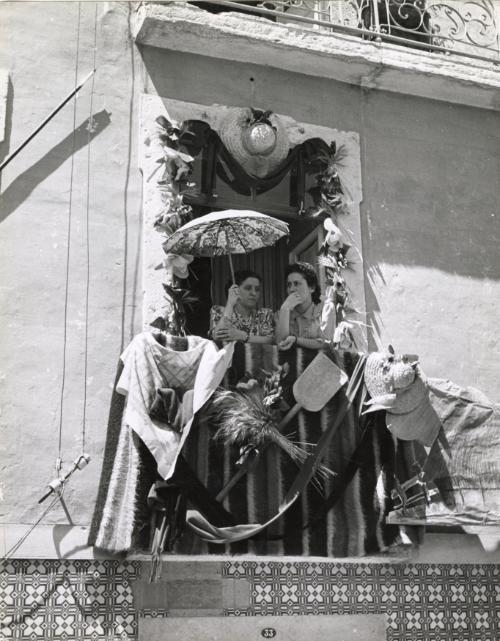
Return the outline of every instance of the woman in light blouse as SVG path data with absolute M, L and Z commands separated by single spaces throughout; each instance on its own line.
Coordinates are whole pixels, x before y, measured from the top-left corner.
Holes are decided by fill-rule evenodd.
M 225 306 L 213 306 L 210 313 L 210 334 L 214 340 L 227 341 L 238 341 L 254 343 L 272 343 L 274 339 L 274 321 L 272 309 L 258 307 L 261 290 L 261 279 L 259 275 L 249 270 L 235 271 L 235 284 L 228 283 L 226 287 L 227 302 Z
M 298 262 L 287 267 L 286 272 L 287 297 L 281 306 L 277 318 L 277 326 L 276 333 L 278 348 L 283 351 L 295 346 L 311 349 L 322 349 L 333 337 L 332 319 L 322 328 L 322 311 L 323 307 L 318 279 L 313 267 L 307 262 Z

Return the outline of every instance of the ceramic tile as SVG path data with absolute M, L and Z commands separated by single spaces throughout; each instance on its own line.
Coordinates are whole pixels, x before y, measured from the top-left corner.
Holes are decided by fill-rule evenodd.
M 0 600 L 1 638 L 20 640 L 66 641 L 77 639 L 96 641 L 116 639 L 131 641 L 137 638 L 137 614 L 134 607 L 130 581 L 138 576 L 139 566 L 134 563 L 79 561 L 37 561 L 15 560 L 2 564 L 0 577 Z

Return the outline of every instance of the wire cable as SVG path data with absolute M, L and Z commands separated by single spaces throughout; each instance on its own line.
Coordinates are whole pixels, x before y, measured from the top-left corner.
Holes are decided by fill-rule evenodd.
M 73 127 L 69 198 L 68 211 L 67 237 L 65 287 L 64 314 L 62 376 L 60 399 L 59 424 L 58 449 L 58 468 L 61 464 L 62 438 L 64 410 L 64 398 L 66 378 L 67 336 L 68 303 L 69 295 L 69 273 L 71 250 L 72 210 L 73 190 L 74 168 L 74 160 L 76 145 L 76 136 L 75 138 L 77 109 L 76 94 L 73 100 Z M 76 41 L 75 80 L 75 85 L 77 84 L 80 41 L 81 3 L 78 2 L 77 36 Z
M 85 452 L 86 436 L 87 389 L 88 355 L 88 336 L 89 314 L 90 271 L 90 218 L 89 214 L 90 208 L 90 182 L 91 150 L 91 144 L 93 129 L 93 103 L 95 80 L 95 74 L 93 74 L 90 95 L 90 102 L 87 147 L 87 184 L 86 207 L 86 278 L 85 301 L 85 317 L 84 362 L 84 380 L 83 403 L 82 425 L 81 446 L 83 454 Z M 95 4 L 94 25 L 93 60 L 93 69 L 96 70 L 97 26 L 97 3 Z
M 72 469 L 64 475 L 59 477 L 49 484 L 50 490 L 39 502 L 40 503 L 54 491 L 55 496 L 38 518 L 7 552 L 0 558 L 1 562 L 11 557 L 22 545 L 34 530 L 63 497 L 66 484 L 73 473 L 78 469 L 82 469 L 90 462 L 90 457 L 84 454 L 86 425 L 87 383 L 88 349 L 88 312 L 89 304 L 90 260 L 89 220 L 90 200 L 90 144 L 93 131 L 93 104 L 95 73 L 97 33 L 97 5 L 96 3 L 94 21 L 94 54 L 90 103 L 90 111 L 87 148 L 87 188 L 86 211 L 86 260 L 85 331 L 84 397 L 84 403 L 82 429 L 82 454 L 74 461 Z M 65 283 L 63 346 L 63 357 L 59 420 L 59 430 L 58 457 L 56 465 L 58 475 L 60 474 L 62 463 L 61 457 L 64 410 L 64 397 L 66 376 L 69 282 L 71 246 L 72 217 L 74 170 L 74 159 L 76 147 L 75 137 L 77 108 L 75 93 L 73 107 L 73 130 L 68 213 Z M 81 2 L 78 2 L 78 10 L 75 71 L 75 85 L 77 81 L 80 46 Z
M 32 524 L 25 534 L 21 536 L 19 540 L 2 556 L 0 560 L 3 561 L 8 559 L 17 551 L 32 532 L 55 506 L 58 501 L 62 499 L 64 491 L 64 486 L 61 491 L 58 493 L 47 507 L 42 513 L 35 523 Z

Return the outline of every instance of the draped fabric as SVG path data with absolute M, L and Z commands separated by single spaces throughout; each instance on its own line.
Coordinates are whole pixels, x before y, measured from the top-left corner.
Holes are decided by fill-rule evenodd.
M 179 553 L 245 553 L 338 556 L 357 556 L 382 550 L 398 538 L 398 527 L 384 525 L 385 515 L 390 508 L 389 497 L 392 481 L 393 441 L 381 420 L 370 432 L 352 477 L 331 510 L 322 514 L 321 509 L 325 498 L 334 488 L 335 479 L 331 479 L 321 489 L 310 484 L 302 496 L 283 518 L 252 541 L 243 541 L 229 546 L 207 545 L 187 530 L 174 550 Z M 155 461 L 142 442 L 123 421 L 124 398 L 114 394 L 100 486 L 88 543 L 113 552 L 148 547 L 148 523 L 147 500 L 148 492 L 157 475 Z M 297 466 L 270 446 L 263 456 L 258 468 L 235 486 L 223 504 L 232 514 L 236 523 L 264 521 L 275 512 L 298 472 Z M 183 451 L 187 463 L 210 493 L 214 497 L 235 471 L 236 452 L 227 450 L 212 439 L 216 427 L 203 422 L 203 409 L 194 424 Z M 227 372 L 223 385 L 232 387 L 246 371 L 271 370 L 278 365 L 278 350 L 273 346 L 245 344 L 236 344 L 232 365 Z M 346 468 L 361 436 L 357 419 L 357 406 L 347 415 L 333 439 L 324 463 L 339 474 Z M 294 439 L 315 444 L 334 416 L 339 401 L 334 398 L 323 411 L 316 413 L 301 411 L 295 420 L 287 426 L 287 432 Z M 289 386 L 315 356 L 316 352 L 298 349 L 285 354 L 291 368 Z M 350 374 L 356 365 L 358 354 L 337 353 L 337 364 Z M 293 402 L 291 387 L 287 391 L 289 402 Z M 310 528 L 306 525 L 320 515 Z
M 416 442 L 399 441 L 396 457 L 393 438 L 385 425 L 385 412 L 375 412 L 367 422 L 359 413 L 363 399 L 360 393 L 334 436 L 323 461 L 336 475 L 319 486 L 311 483 L 283 518 L 253 539 L 225 546 L 204 543 L 189 531 L 183 535 L 175 551 L 179 553 L 245 553 L 342 557 L 376 553 L 399 541 L 399 524 L 404 524 L 408 513 L 392 509 L 391 493 L 395 469 L 401 484 L 424 468 L 428 480 L 435 482 L 440 492 L 437 499 L 414 514 L 413 524 L 465 525 L 498 524 L 500 517 L 500 405 L 493 404 L 493 410 L 485 413 L 483 399 L 446 381 L 430 379 L 436 408 L 444 426 L 429 456 Z M 137 434 L 126 423 L 124 397 L 115 392 L 112 397 L 101 479 L 88 543 L 113 552 L 148 548 L 149 519 L 146 496 L 158 475 L 155 460 Z M 237 523 L 265 522 L 275 512 L 298 472 L 295 464 L 270 445 L 261 458 L 257 467 L 233 488 L 223 504 Z M 192 470 L 214 498 L 236 471 L 238 452 L 222 446 L 212 439 L 217 427 L 204 420 L 203 407 L 197 415 L 183 449 L 184 460 L 189 467 L 184 478 L 195 488 L 198 482 L 190 476 Z M 285 394 L 289 404 L 293 404 L 292 384 L 317 354 L 301 348 L 279 354 L 275 346 L 236 343 L 231 367 L 226 371 L 223 386 L 232 387 L 247 372 L 272 371 L 282 359 L 291 366 Z M 341 400 L 335 396 L 319 413 L 301 411 L 285 430 L 292 440 L 315 444 L 335 418 Z M 336 351 L 328 354 L 350 377 L 360 357 L 358 353 Z M 193 343 L 187 338 L 175 338 L 176 344 L 163 345 L 186 354 Z M 120 363 L 117 379 L 125 380 Z
M 183 123 L 190 135 L 190 143 L 182 141 L 188 151 L 196 156 L 203 148 L 205 169 L 201 186 L 203 193 L 211 193 L 216 175 L 236 192 L 243 195 L 260 194 L 270 190 L 280 183 L 288 173 L 292 173 L 291 188 L 291 199 L 296 206 L 304 199 L 305 175 L 307 171 L 319 171 L 329 154 L 328 144 L 320 138 L 311 138 L 293 147 L 287 156 L 274 171 L 262 178 L 250 175 L 246 171 L 227 149 L 216 131 L 212 130 L 208 124 L 197 120 L 188 120 Z
M 334 488 L 335 478 L 330 479 L 321 488 L 312 483 L 282 518 L 253 540 L 226 545 L 204 544 L 187 531 L 180 543 L 179 553 L 243 553 L 334 556 L 359 556 L 383 550 L 398 539 L 399 529 L 384 522 L 391 505 L 389 497 L 392 488 L 394 451 L 392 439 L 382 419 L 373 423 L 361 451 L 351 480 L 329 512 L 321 514 L 324 499 Z M 271 447 L 266 450 L 257 467 L 234 487 L 224 502 L 224 507 L 232 513 L 237 523 L 265 522 L 275 512 L 298 472 L 297 466 L 275 448 Z M 201 421 L 197 431 L 192 433 L 185 452 L 185 457 L 214 497 L 236 471 L 237 451 L 226 450 L 212 439 L 216 427 Z M 225 380 L 227 386 L 234 385 L 245 372 L 269 371 L 278 365 L 278 351 L 274 346 L 237 343 L 232 365 Z M 358 419 L 358 406 L 351 409 L 334 436 L 324 463 L 339 475 L 343 473 L 362 436 Z M 315 413 L 303 411 L 287 426 L 286 431 L 293 440 L 314 444 L 335 417 L 341 401 L 334 397 L 322 411 Z M 290 365 L 288 400 L 293 403 L 291 385 L 317 353 L 311 350 L 298 349 L 280 354 Z M 350 376 L 360 356 L 355 353 L 344 352 L 332 357 Z
M 446 379 L 428 379 L 431 403 L 442 423 L 442 429 L 428 454 L 417 442 L 400 442 L 399 460 L 409 470 L 408 479 L 419 469 L 424 470 L 426 481 L 434 483 L 440 492 L 430 503 L 413 508 L 399 509 L 390 515 L 391 521 L 395 523 L 411 520 L 415 524 L 444 526 L 449 525 L 497 525 L 500 521 L 500 404 L 492 403 L 480 392 L 472 388 L 462 388 Z
M 231 343 L 220 349 L 211 341 L 195 336 L 179 338 L 160 333 L 155 335 L 145 331 L 135 336 L 121 356 L 122 367 L 115 391 L 126 396 L 126 403 L 118 403 L 114 395 L 98 500 L 91 529 L 89 543 L 112 552 L 128 551 L 132 546 L 137 523 L 136 512 L 142 508 L 137 497 L 150 489 L 140 485 L 142 471 L 150 486 L 156 475 L 165 480 L 173 474 L 176 462 L 193 422 L 193 415 L 207 400 L 220 383 L 232 357 L 233 347 Z M 167 388 L 175 392 L 181 400 L 186 421 L 181 431 L 167 422 L 168 417 L 158 416 L 158 397 Z M 141 453 L 145 446 L 149 454 L 147 464 Z

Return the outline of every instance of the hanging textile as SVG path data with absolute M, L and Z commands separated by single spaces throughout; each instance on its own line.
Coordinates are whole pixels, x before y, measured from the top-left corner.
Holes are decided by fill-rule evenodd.
M 292 190 L 292 199 L 297 205 L 304 198 L 305 180 L 305 172 L 321 171 L 325 162 L 320 159 L 328 157 L 329 151 L 328 143 L 319 138 L 311 138 L 293 147 L 286 158 L 267 176 L 261 177 L 250 175 L 230 152 L 224 144 L 217 132 L 206 123 L 195 120 L 188 120 L 183 123 L 185 129 L 190 135 L 182 141 L 187 150 L 195 155 L 204 149 L 202 189 L 203 193 L 211 193 L 214 186 L 215 174 L 227 184 L 236 192 L 243 195 L 261 194 L 275 187 L 291 172 L 293 173 Z
M 203 405 L 218 385 L 232 358 L 232 344 L 221 350 L 211 341 L 195 336 L 181 338 L 143 332 L 135 337 L 121 356 L 122 368 L 118 379 L 112 405 L 98 499 L 88 543 L 113 552 L 127 551 L 132 546 L 134 528 L 137 524 L 136 513 L 145 506 L 144 485 L 140 484 L 141 474 L 146 480 L 146 496 L 157 472 L 165 480 L 173 474 L 175 463 L 193 422 L 192 414 Z M 187 392 L 192 389 L 192 409 L 187 407 L 185 413 L 191 416 L 184 425 L 182 433 L 166 422 L 156 417 L 154 409 L 163 388 L 172 388 L 183 401 Z M 154 469 L 148 470 L 140 466 L 145 457 L 140 452 L 145 447 L 154 462 Z M 126 403 L 119 400 L 120 395 L 126 396 Z M 138 498 L 143 492 L 143 505 Z
M 226 545 L 201 543 L 188 531 L 177 547 L 180 553 L 243 553 L 330 556 L 359 556 L 383 550 L 399 539 L 399 528 L 385 524 L 385 517 L 391 508 L 390 497 L 392 486 L 394 449 L 391 437 L 382 421 L 378 421 L 370 432 L 368 442 L 364 444 L 359 465 L 334 507 L 309 529 L 305 527 L 321 509 L 325 498 L 334 488 L 334 479 L 327 480 L 322 490 L 311 482 L 301 496 L 282 517 L 254 539 Z M 238 523 L 261 523 L 277 512 L 284 497 L 298 473 L 298 466 L 272 446 L 266 450 L 257 467 L 239 482 L 224 501 L 224 505 Z M 197 430 L 191 434 L 185 453 L 188 462 L 214 497 L 237 471 L 235 464 L 239 452 L 224 449 L 212 438 L 217 428 L 202 422 Z M 359 397 L 355 398 L 354 406 L 345 417 L 332 439 L 323 462 L 338 475 L 342 475 L 361 437 L 358 416 Z M 236 344 L 233 361 L 223 385 L 232 386 L 247 372 L 269 371 L 278 365 L 278 349 L 272 345 Z M 335 397 L 318 413 L 301 411 L 287 427 L 286 432 L 290 439 L 315 444 L 339 412 L 342 399 Z M 281 354 L 290 365 L 289 387 L 317 354 L 313 350 L 297 349 Z M 351 376 L 359 356 L 350 352 L 336 352 L 337 364 Z

